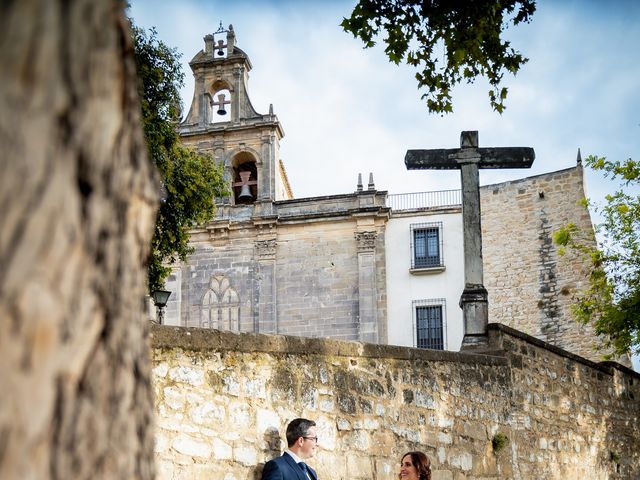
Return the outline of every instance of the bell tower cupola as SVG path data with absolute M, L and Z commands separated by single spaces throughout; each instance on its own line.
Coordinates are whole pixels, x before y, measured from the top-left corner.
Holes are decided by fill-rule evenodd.
M 279 141 L 285 135 L 271 105 L 267 114 L 259 114 L 253 107 L 247 88 L 251 63 L 247 54 L 236 45 L 236 36 L 232 24 L 225 29 L 221 23 L 217 31 L 204 37 L 204 48 L 194 56 L 190 63 L 194 78 L 194 93 L 189 112 L 179 127 L 182 142 L 203 152 L 209 153 L 224 166 L 225 175 L 231 195 L 222 203 L 242 207 L 293 198 L 283 164 L 279 157 Z

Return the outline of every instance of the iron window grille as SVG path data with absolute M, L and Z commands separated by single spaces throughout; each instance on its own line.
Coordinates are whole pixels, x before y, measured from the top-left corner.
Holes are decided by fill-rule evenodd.
M 431 223 L 411 224 L 411 269 L 442 267 L 444 266 L 443 251 L 443 237 L 442 233 L 443 227 L 443 222 L 429 222 Z
M 414 301 L 412 307 L 414 320 L 415 344 L 417 348 L 444 350 L 446 346 L 446 304 L 445 299 L 430 299 Z

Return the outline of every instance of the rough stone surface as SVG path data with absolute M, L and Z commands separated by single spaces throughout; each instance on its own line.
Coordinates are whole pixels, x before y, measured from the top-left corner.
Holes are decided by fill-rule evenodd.
M 370 479 L 391 480 L 397 478 L 399 457 L 408 450 L 424 450 L 433 461 L 434 479 L 501 479 L 636 478 L 640 470 L 640 376 L 619 364 L 594 363 L 502 325 L 489 324 L 489 341 L 495 355 L 476 355 L 327 340 L 166 327 L 153 328 L 154 365 L 159 373 L 182 366 L 201 370 L 207 380 L 203 386 L 163 375 L 154 377 L 158 416 L 158 445 L 170 445 L 188 430 L 190 439 L 211 444 L 213 454 L 208 459 L 169 448 L 158 449 L 159 480 L 174 478 L 197 479 L 202 471 L 221 472 L 233 479 L 257 478 L 264 462 L 282 452 L 287 422 L 300 415 L 317 420 L 320 451 L 310 463 L 323 479 Z M 203 424 L 190 421 L 190 411 L 200 407 L 196 402 L 171 407 L 164 394 L 169 386 L 215 406 L 226 415 Z M 502 451 L 494 452 L 491 441 L 498 431 L 509 439 Z M 250 392 L 257 378 L 265 385 L 265 398 L 257 398 Z M 224 378 L 233 377 L 239 386 L 233 395 L 224 391 Z
M 589 212 L 579 201 L 585 198 L 582 167 L 577 167 L 515 181 L 481 187 L 483 250 L 486 288 L 489 292 L 489 321 L 502 323 L 577 354 L 596 361 L 602 358 L 603 353 L 593 348 L 598 342 L 591 327 L 579 324 L 574 320 L 570 309 L 576 292 L 587 285 L 586 264 L 572 252 L 560 257 L 552 239 L 552 233 L 570 222 L 587 231 L 593 230 Z

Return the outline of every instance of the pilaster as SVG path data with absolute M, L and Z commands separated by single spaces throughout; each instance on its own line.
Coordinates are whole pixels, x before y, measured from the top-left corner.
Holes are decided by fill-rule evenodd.
M 257 318 L 255 318 L 255 332 L 277 334 L 277 326 L 276 263 L 277 240 L 274 237 L 269 239 L 260 239 L 255 241 L 256 274 L 257 286 L 256 291 L 257 297 L 254 304 L 258 306 L 257 311 Z
M 363 231 L 361 232 L 355 232 L 355 238 L 357 242 L 358 260 L 359 321 L 359 340 L 364 342 L 377 343 L 378 339 L 377 316 L 377 291 L 375 254 L 377 235 L 377 231 Z

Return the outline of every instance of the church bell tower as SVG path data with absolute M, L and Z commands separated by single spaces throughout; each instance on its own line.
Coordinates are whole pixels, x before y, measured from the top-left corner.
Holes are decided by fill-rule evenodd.
M 258 114 L 250 101 L 247 88 L 251 63 L 246 53 L 237 47 L 235 34 L 232 24 L 225 30 L 221 24 L 217 32 L 204 36 L 204 49 L 197 53 L 190 62 L 194 77 L 194 94 L 189 113 L 178 128 L 183 143 L 202 152 L 210 153 L 224 168 L 224 173 L 231 195 L 223 201 L 222 207 L 232 211 L 242 207 L 257 207 L 250 215 L 263 213 L 268 215 L 273 201 L 291 199 L 292 195 L 284 167 L 279 157 L 279 141 L 285 135 L 271 105 L 267 114 Z

